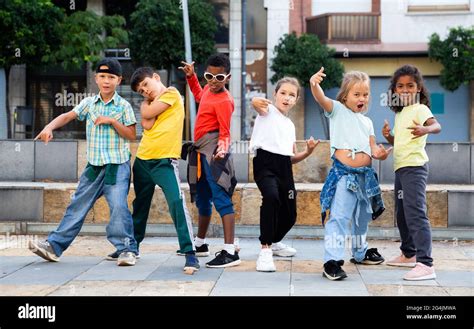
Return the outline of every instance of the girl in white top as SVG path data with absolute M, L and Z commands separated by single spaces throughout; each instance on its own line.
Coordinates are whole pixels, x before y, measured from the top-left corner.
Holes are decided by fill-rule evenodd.
M 313 151 L 319 142 L 311 138 L 307 141 L 306 151 L 298 153 L 296 147 L 295 125 L 288 117 L 289 110 L 297 103 L 300 90 L 299 82 L 295 78 L 285 77 L 277 82 L 274 95 L 275 106 L 268 99 L 254 97 L 251 104 L 259 114 L 256 119 L 250 143 L 250 151 L 256 153 L 253 162 L 253 169 L 254 179 L 262 195 L 262 204 L 260 210 L 260 233 L 261 250 L 256 265 L 257 271 L 271 272 L 276 271 L 272 255 L 287 257 L 296 255 L 295 249 L 280 242 L 296 222 L 296 192 L 293 178 L 292 165 L 308 157 Z

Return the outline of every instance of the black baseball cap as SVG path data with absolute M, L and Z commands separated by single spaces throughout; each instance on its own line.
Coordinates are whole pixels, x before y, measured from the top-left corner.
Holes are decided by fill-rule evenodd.
M 98 62 L 96 70 L 96 73 L 106 73 L 113 74 L 118 76 L 122 76 L 122 69 L 121 65 L 118 60 L 111 58 L 103 58 Z M 103 66 L 107 66 L 107 69 L 101 68 Z

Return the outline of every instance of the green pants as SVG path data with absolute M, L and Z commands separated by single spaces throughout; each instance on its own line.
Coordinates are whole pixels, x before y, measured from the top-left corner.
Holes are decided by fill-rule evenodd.
M 133 181 L 136 197 L 133 203 L 133 211 L 134 235 L 138 245 L 144 239 L 149 212 L 156 184 L 163 190 L 177 233 L 181 252 L 185 253 L 194 251 L 192 221 L 186 206 L 184 196 L 180 188 L 179 181 L 178 160 L 169 158 L 154 160 L 143 160 L 136 158 L 133 167 Z

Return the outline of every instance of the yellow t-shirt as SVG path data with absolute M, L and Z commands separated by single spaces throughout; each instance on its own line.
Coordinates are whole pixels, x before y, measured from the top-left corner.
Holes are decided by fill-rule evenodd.
M 404 107 L 401 112 L 398 112 L 395 117 L 395 122 L 393 130 L 394 134 L 394 172 L 400 168 L 410 166 L 423 166 L 429 159 L 425 150 L 426 142 L 428 134 L 413 140 L 412 130 L 406 128 L 414 126 L 414 121 L 422 126 L 425 123 L 427 119 L 432 118 L 433 114 L 427 106 L 422 104 L 417 103 L 412 105 Z
M 153 126 L 150 130 L 144 130 L 143 135 L 137 150 L 137 158 L 144 160 L 171 158 L 180 158 L 181 153 L 183 125 L 185 114 L 183 103 L 180 93 L 175 89 L 171 89 L 160 96 L 159 101 L 170 105 L 171 106 L 158 116 Z

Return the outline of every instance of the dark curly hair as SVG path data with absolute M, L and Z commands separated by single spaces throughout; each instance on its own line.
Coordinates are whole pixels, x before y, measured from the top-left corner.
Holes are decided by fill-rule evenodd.
M 391 79 L 389 90 L 389 94 L 396 94 L 396 85 L 400 77 L 405 76 L 411 76 L 416 81 L 417 86 L 420 90 L 419 94 L 420 98 L 419 97 L 420 104 L 423 104 L 430 108 L 430 96 L 428 91 L 426 87 L 421 73 L 418 68 L 412 65 L 404 65 L 396 70 Z M 399 104 L 395 105 L 390 105 L 390 109 L 395 112 L 401 112 L 404 106 Z
M 229 74 L 230 72 L 231 66 L 230 61 L 228 56 L 222 53 L 218 53 L 211 55 L 207 60 L 206 66 L 223 67 L 226 73 Z

